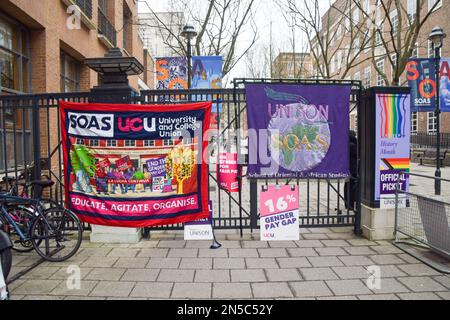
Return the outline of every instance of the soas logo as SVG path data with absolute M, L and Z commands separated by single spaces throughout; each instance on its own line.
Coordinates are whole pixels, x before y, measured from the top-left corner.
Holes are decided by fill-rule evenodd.
M 111 137 L 115 136 L 114 135 L 114 114 L 100 114 L 78 113 L 69 112 L 68 116 L 69 120 L 69 134 L 73 134 L 83 136 Z

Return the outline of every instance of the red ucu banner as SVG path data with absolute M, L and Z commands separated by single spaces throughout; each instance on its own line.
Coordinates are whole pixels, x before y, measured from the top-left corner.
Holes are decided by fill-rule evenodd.
M 63 144 L 64 168 L 67 207 L 78 215 L 82 221 L 93 224 L 123 227 L 146 227 L 181 223 L 203 219 L 209 217 L 208 202 L 208 166 L 202 160 L 202 156 L 207 147 L 206 133 L 209 128 L 211 109 L 211 102 L 206 102 L 180 105 L 132 105 L 69 103 L 60 101 L 60 115 Z

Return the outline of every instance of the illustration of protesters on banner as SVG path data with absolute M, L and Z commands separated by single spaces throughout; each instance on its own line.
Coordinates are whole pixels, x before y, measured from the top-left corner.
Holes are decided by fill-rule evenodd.
M 135 192 L 136 185 L 135 185 L 132 180 L 135 173 L 134 167 L 131 167 L 127 169 L 124 174 L 124 178 L 128 181 L 127 182 L 125 185 L 125 193 L 128 193 L 129 190 L 131 189 L 131 190 L 134 194 Z
M 107 176 L 105 169 L 101 167 L 100 167 L 95 170 L 95 172 L 96 190 L 98 195 L 100 195 L 103 191 L 104 195 L 108 195 L 108 191 Z
M 153 192 L 152 187 L 152 178 L 151 174 L 147 165 L 144 165 L 144 179 L 150 182 L 146 183 L 144 183 L 144 192 L 146 191 L 147 187 L 149 188 L 150 192 Z
M 133 175 L 132 179 L 136 180 L 136 192 L 139 190 L 141 190 L 141 193 L 145 192 L 144 183 L 138 183 L 138 181 L 140 181 L 144 180 L 145 177 L 143 172 L 139 170 L 137 170 Z

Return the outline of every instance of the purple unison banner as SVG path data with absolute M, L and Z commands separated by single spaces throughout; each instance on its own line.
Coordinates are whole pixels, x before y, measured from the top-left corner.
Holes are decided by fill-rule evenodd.
M 339 179 L 349 177 L 349 106 L 351 87 L 340 85 L 300 85 L 278 84 L 246 84 L 247 106 L 249 133 L 249 159 L 248 176 L 255 178 L 300 178 Z

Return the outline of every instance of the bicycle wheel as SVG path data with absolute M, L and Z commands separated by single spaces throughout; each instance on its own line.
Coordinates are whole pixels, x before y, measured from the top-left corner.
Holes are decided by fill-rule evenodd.
M 10 215 L 14 218 L 16 223 L 24 234 L 28 237 L 28 232 L 30 229 L 31 223 L 33 219 L 33 210 L 26 207 L 19 206 L 15 207 L 8 207 L 7 210 Z M 13 244 L 13 249 L 14 251 L 23 253 L 30 252 L 34 249 L 32 242 L 29 240 L 22 240 L 19 235 L 13 227 L 8 224 L 7 230 L 11 240 Z
M 55 262 L 59 262 L 64 261 L 72 257 L 78 250 L 81 244 L 83 229 L 82 224 L 75 214 L 65 208 L 59 207 L 54 207 L 44 211 L 41 217 L 34 221 L 30 231 L 30 236 L 35 250 L 40 256 L 48 261 Z
M 0 254 L 1 263 L 3 275 L 5 281 L 5 283 L 7 279 L 12 265 L 12 253 L 9 247 L 8 249 L 3 250 Z

